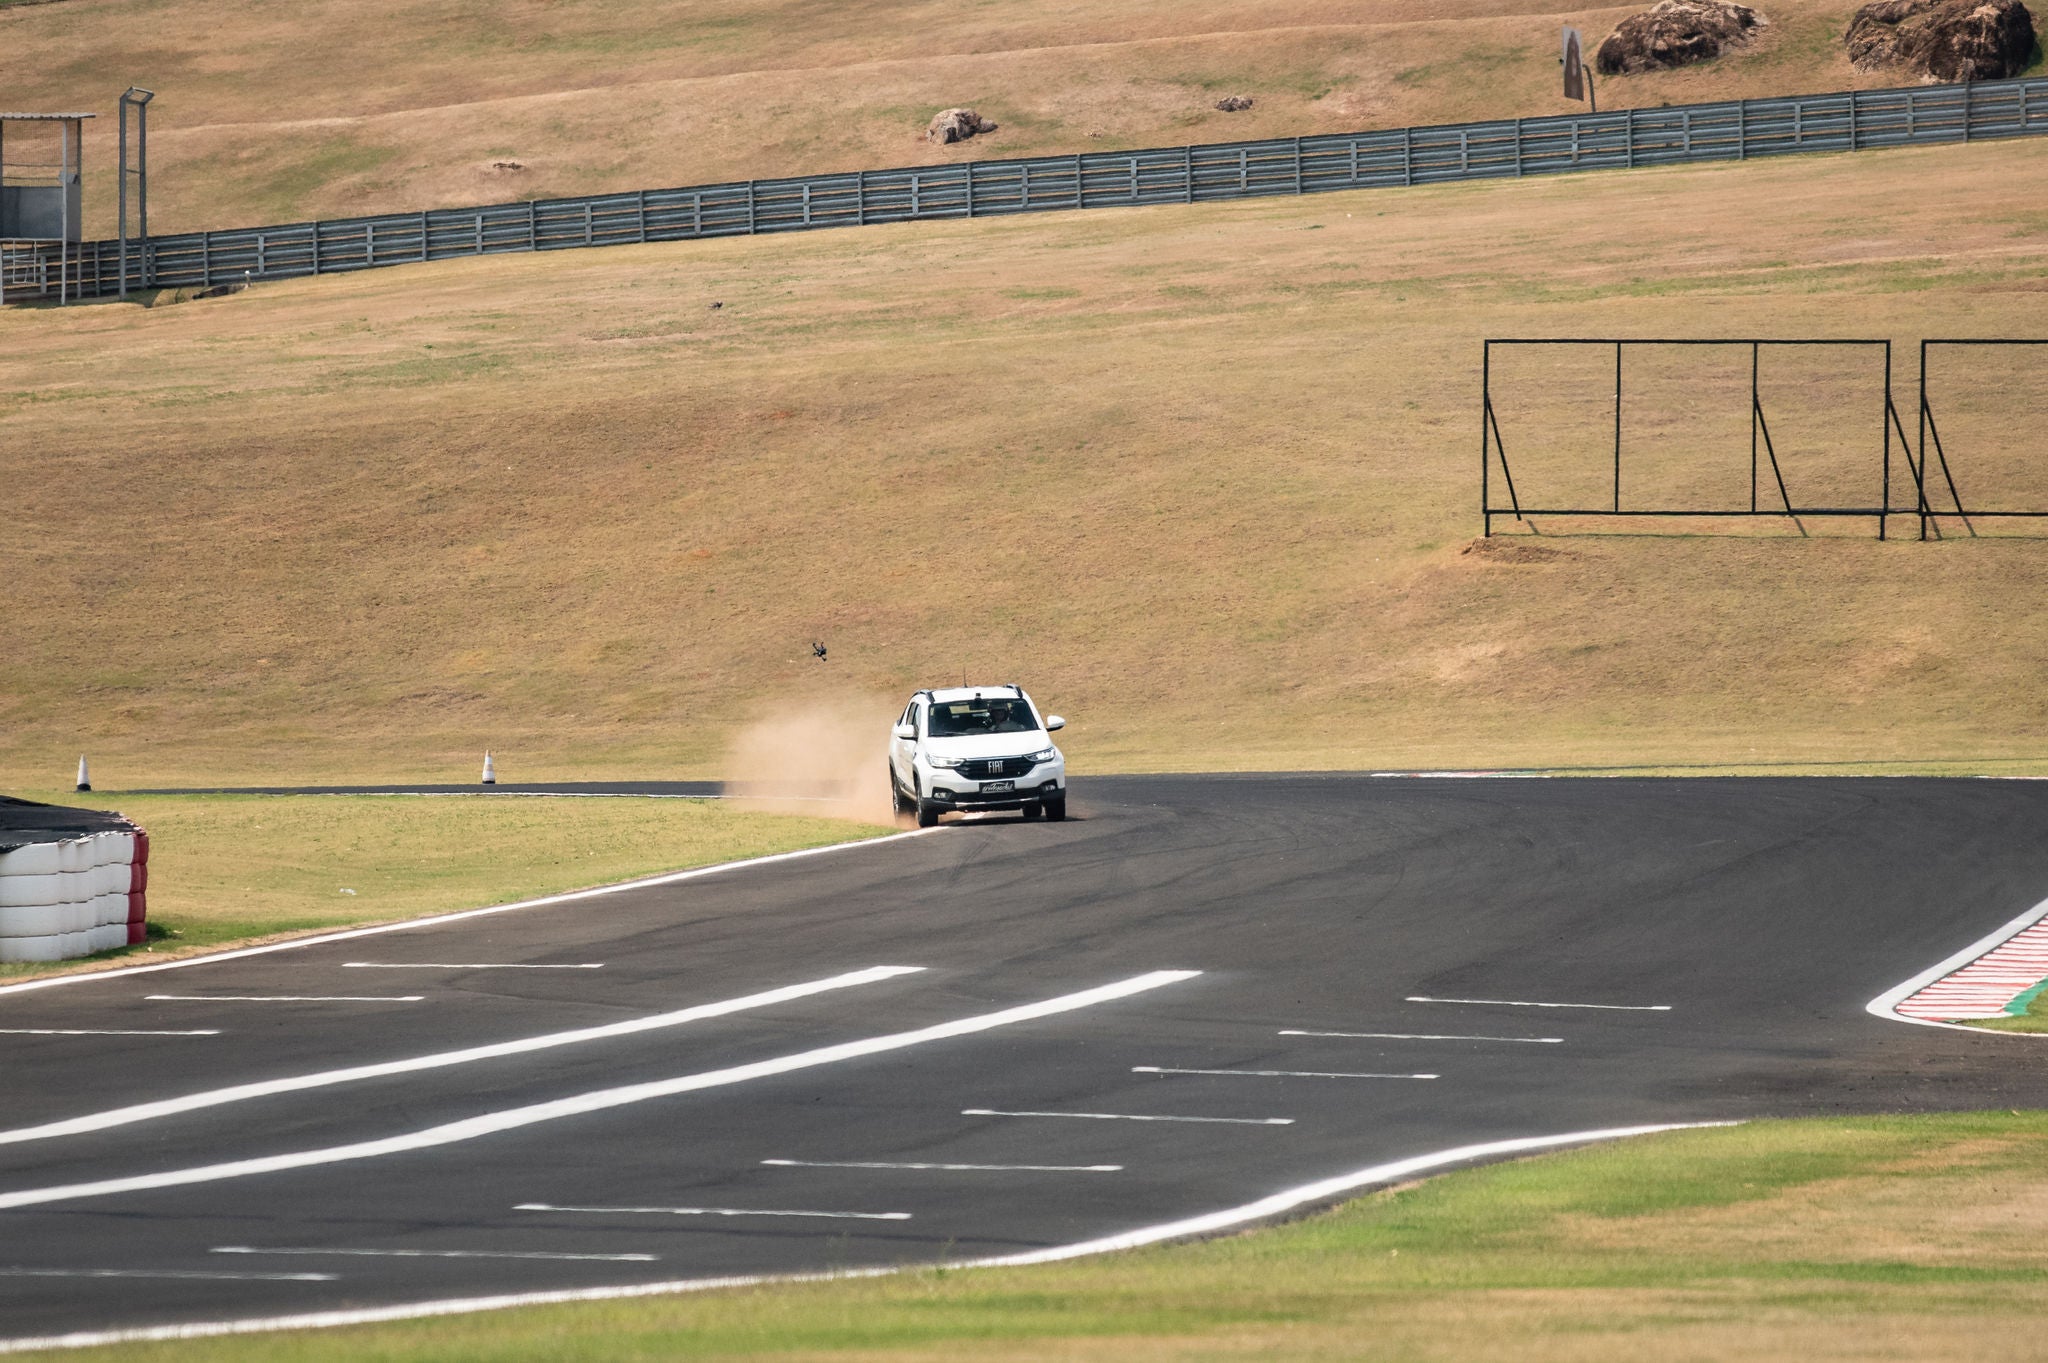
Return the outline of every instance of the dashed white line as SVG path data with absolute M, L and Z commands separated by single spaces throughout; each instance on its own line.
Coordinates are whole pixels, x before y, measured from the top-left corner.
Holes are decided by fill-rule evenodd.
M 421 1002 L 425 996 L 416 995 L 404 996 L 244 996 L 151 994 L 144 997 L 149 1001 L 261 1002 Z
M 1294 1124 L 1295 1118 L 1245 1118 L 1081 1112 L 1019 1111 L 981 1109 L 963 1109 L 962 1115 L 1010 1117 L 1036 1117 L 1134 1121 L 1264 1125 L 1281 1125 Z
M 1170 970 L 1150 972 L 1068 995 L 908 1031 L 855 1040 L 732 1067 L 583 1093 L 555 1100 L 491 1112 L 390 1137 L 166 1171 L 0 1193 L 1 1209 L 210 1182 L 435 1148 L 534 1125 L 879 1054 L 1075 1011 L 1196 977 L 1200 971 Z
M 912 1214 L 905 1212 L 857 1212 L 814 1210 L 647 1206 L 572 1206 L 534 1203 L 516 1205 L 514 1210 L 548 1212 L 598 1214 L 641 1214 L 687 1216 L 809 1218 L 899 1221 L 912 1219 Z
M 211 1248 L 210 1253 L 244 1255 L 425 1258 L 629 1262 L 656 1262 L 660 1256 L 646 1253 L 586 1253 L 530 1251 L 459 1250 L 288 1247 L 222 1246 Z
M 626 1021 L 390 1061 L 237 1085 L 113 1109 L 29 1127 L 0 1131 L 0 1145 L 80 1134 L 263 1097 L 482 1061 L 667 1028 L 920 972 L 924 967 L 880 966 Z
M 514 969 L 550 970 L 558 969 L 589 970 L 604 968 L 604 963 L 395 963 L 354 961 L 343 963 L 343 968 L 465 970 L 491 970 Z
M 337 1275 L 322 1273 L 247 1273 L 138 1269 L 47 1269 L 0 1267 L 0 1277 L 114 1279 L 162 1279 L 216 1281 L 273 1281 L 320 1282 L 337 1281 Z
M 1538 1002 L 1511 1000 L 1407 996 L 1407 1002 L 1549 1008 L 1609 1010 L 1616 1011 L 1672 1011 L 1671 1005 L 1624 1005 L 1566 1002 Z
M 1148 1066 L 1134 1066 L 1131 1072 L 1171 1075 L 1343 1078 L 1362 1079 L 1433 1080 L 1441 1076 L 1431 1073 L 1383 1073 L 1315 1072 L 1281 1070 L 1180 1068 Z
M 1552 1037 L 1512 1037 L 1481 1035 L 1426 1034 L 1405 1034 L 1287 1029 L 1280 1029 L 1277 1035 L 1334 1038 L 1418 1040 L 1416 1041 L 1468 1041 L 1541 1044 L 1561 1044 L 1564 1038 Z
M 216 1337 L 291 1329 L 324 1328 L 466 1314 L 537 1305 L 636 1298 L 781 1283 L 840 1281 L 893 1276 L 940 1265 L 907 1264 L 788 1274 L 737 1275 L 441 1299 L 263 1317 L 180 1323 L 29 1338 L 0 1339 L 0 1353 L 174 1339 Z M 1719 1122 L 1610 1128 L 1472 1144 L 1388 1162 L 1285 1190 L 1246 1204 L 1085 1241 L 1005 1256 L 945 1263 L 947 1270 L 1006 1267 L 1071 1259 L 1233 1229 L 1369 1187 L 1390 1184 L 1478 1160 L 1706 1126 L 1735 1125 Z
M 15 1028 L 0 1028 L 0 1034 L 18 1035 L 73 1036 L 216 1036 L 221 1034 L 219 1029 L 165 1030 Z
M 929 1162 L 811 1161 L 784 1159 L 762 1159 L 762 1165 L 788 1167 L 922 1170 L 957 1171 L 1004 1171 L 1105 1173 L 1122 1171 L 1126 1166 L 1111 1164 L 1066 1166 L 1058 1165 L 945 1163 Z

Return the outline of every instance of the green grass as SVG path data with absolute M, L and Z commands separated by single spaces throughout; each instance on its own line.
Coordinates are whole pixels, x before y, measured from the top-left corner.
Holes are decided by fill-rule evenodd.
M 1988 1030 L 2023 1033 L 2048 1033 L 2048 990 L 2037 986 L 2041 991 L 2034 994 L 2023 1013 L 2003 1018 L 1976 1020 L 1973 1025 Z
M 2032 1208 L 2048 1193 L 2048 1113 L 2002 1113 L 1780 1121 L 1654 1137 L 1458 1173 L 1360 1199 L 1333 1212 L 1255 1234 L 1030 1269 L 914 1272 L 878 1280 L 795 1285 L 534 1309 L 313 1333 L 121 1347 L 118 1356 L 142 1363 L 225 1360 L 509 1363 L 513 1360 L 822 1359 L 923 1363 L 936 1360 L 1379 1359 L 1554 1363 L 1635 1359 L 2008 1359 L 2023 1355 L 2048 1303 L 2048 1258 Z
M 713 801 L 615 798 L 564 799 L 371 796 L 90 796 L 44 791 L 24 798 L 119 809 L 151 832 L 149 919 L 166 934 L 145 945 L 99 954 L 91 963 L 133 962 L 303 933 L 511 901 L 696 866 L 853 840 L 887 830 L 845 821 L 742 810 Z M 79 965 L 0 964 L 0 980 L 16 980 L 79 969 Z

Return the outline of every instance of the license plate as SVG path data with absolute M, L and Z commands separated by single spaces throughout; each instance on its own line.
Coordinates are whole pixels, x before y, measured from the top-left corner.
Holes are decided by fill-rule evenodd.
M 1015 788 L 1014 780 L 985 781 L 981 787 L 982 793 L 994 793 L 1013 792 Z

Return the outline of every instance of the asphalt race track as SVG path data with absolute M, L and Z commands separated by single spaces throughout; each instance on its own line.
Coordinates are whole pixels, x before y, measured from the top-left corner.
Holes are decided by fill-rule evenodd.
M 970 1259 L 1065 1245 L 1223 1208 L 1387 1160 L 1478 1142 L 1639 1124 L 1826 1113 L 2048 1106 L 2048 1066 L 2036 1040 L 1884 1022 L 1865 1003 L 2048 897 L 2048 783 L 1918 779 L 1440 780 L 1308 776 L 1100 778 L 1076 783 L 1077 818 L 1058 825 L 1001 818 L 608 895 L 0 996 L 0 1333 L 11 1339 L 645 1282 Z M 445 1053 L 541 1037 L 477 1057 Z

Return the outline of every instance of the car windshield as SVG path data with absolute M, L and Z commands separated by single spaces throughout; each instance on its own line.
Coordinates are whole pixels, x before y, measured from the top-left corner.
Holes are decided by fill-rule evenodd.
M 932 703 L 928 722 L 928 736 L 935 738 L 959 737 L 987 734 L 1024 733 L 1036 731 L 1040 726 L 1028 703 L 1020 698 L 990 698 Z

